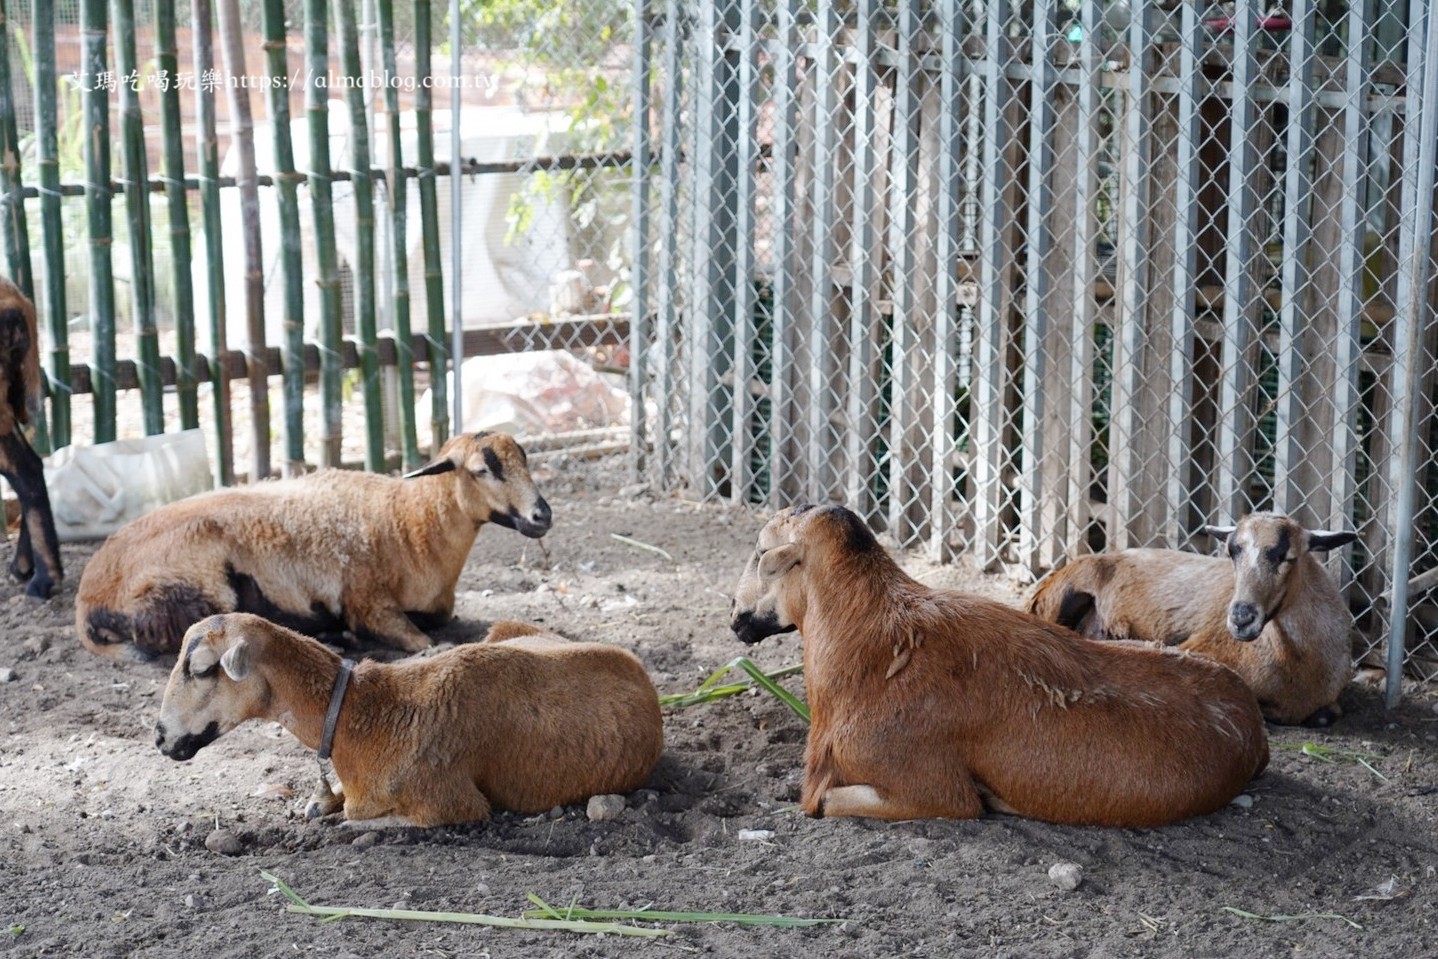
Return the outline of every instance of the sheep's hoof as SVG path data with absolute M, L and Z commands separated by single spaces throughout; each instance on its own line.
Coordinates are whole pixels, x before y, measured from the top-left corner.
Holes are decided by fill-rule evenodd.
M 1340 714 L 1331 707 L 1323 707 L 1312 714 L 1302 722 L 1304 726 L 1322 728 L 1334 725 Z
M 25 589 L 26 597 L 39 603 L 49 599 L 54 593 L 55 585 L 49 577 L 37 572 L 30 579 Z

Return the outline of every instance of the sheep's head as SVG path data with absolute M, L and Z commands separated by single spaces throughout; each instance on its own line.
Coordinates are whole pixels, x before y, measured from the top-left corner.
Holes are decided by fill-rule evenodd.
M 824 567 L 844 556 L 872 555 L 874 551 L 882 551 L 869 529 L 857 515 L 842 506 L 796 506 L 779 511 L 761 529 L 755 551 L 748 562 L 735 591 L 731 627 L 740 640 L 751 645 L 769 636 L 798 629 L 806 608 L 801 578 L 806 558 Z
M 540 538 L 549 530 L 552 518 L 549 504 L 539 493 L 530 475 L 525 452 L 512 436 L 502 433 L 481 432 L 455 436 L 446 443 L 435 460 L 405 477 L 411 479 L 455 472 L 458 476 L 457 496 L 462 507 L 477 523 L 490 522 L 513 529 L 530 538 Z
M 191 626 L 185 635 L 180 653 L 166 688 L 156 729 L 155 744 L 165 755 L 177 760 L 190 760 L 199 750 L 248 719 L 262 716 L 270 694 L 268 684 L 253 668 L 257 642 L 246 636 L 247 621 L 260 619 L 249 614 L 214 615 Z
M 1235 639 L 1246 642 L 1256 639 L 1269 621 L 1282 607 L 1293 578 L 1295 568 L 1306 553 L 1329 551 L 1356 540 L 1356 533 L 1305 529 L 1286 516 L 1272 513 L 1254 513 L 1245 517 L 1235 526 L 1205 526 L 1203 532 L 1225 541 L 1228 554 L 1234 564 L 1235 582 L 1227 619 L 1228 630 Z

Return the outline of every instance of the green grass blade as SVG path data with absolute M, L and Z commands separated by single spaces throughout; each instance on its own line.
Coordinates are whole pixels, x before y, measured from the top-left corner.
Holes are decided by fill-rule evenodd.
M 1335 913 L 1317 913 L 1264 915 L 1254 913 L 1231 906 L 1224 906 L 1224 910 L 1242 918 L 1272 922 L 1281 922 L 1298 921 L 1314 919 L 1328 919 L 1341 921 L 1356 929 L 1363 929 L 1360 924 L 1342 915 Z
M 617 920 L 624 919 L 654 922 L 679 922 L 692 923 L 729 922 L 746 925 L 757 925 L 788 928 L 799 928 L 846 922 L 847 918 L 805 918 L 757 914 L 667 911 L 644 909 L 628 910 L 589 909 L 581 907 L 572 907 L 565 913 L 577 919 L 598 920 Z M 540 909 L 526 910 L 523 916 L 536 918 L 554 912 L 553 908 L 546 905 Z M 531 895 L 532 900 L 539 902 L 538 898 Z
M 308 908 L 308 902 L 301 897 L 289 886 L 275 875 L 264 870 L 260 870 L 261 877 L 272 884 L 274 888 L 288 898 L 293 904 Z
M 352 907 L 304 906 L 292 904 L 286 907 L 288 912 L 326 918 L 369 918 L 408 921 L 419 921 L 482 925 L 492 927 L 591 934 L 608 934 L 634 937 L 653 938 L 670 935 L 667 930 L 637 927 L 608 922 L 595 922 L 581 919 L 571 920 L 557 920 L 538 918 L 515 918 L 473 913 L 453 913 L 416 910 L 376 909 Z
M 670 694 L 660 697 L 660 706 L 668 708 L 682 708 L 712 702 L 753 689 L 757 684 L 754 679 L 745 679 L 720 685 L 720 681 L 737 667 L 737 660 L 718 669 L 694 690 L 689 692 Z M 765 674 L 771 680 L 776 680 L 802 672 L 802 664 L 793 664 Z
M 780 686 L 747 657 L 738 657 L 730 665 L 737 665 L 750 675 L 757 684 L 776 697 L 798 715 L 806 724 L 811 722 L 810 711 L 807 705 L 787 690 Z

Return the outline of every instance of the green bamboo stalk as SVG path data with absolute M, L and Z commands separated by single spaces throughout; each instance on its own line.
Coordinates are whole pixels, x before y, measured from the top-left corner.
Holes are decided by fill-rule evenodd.
M 163 432 L 163 391 L 155 310 L 148 186 L 148 166 L 145 147 L 144 126 L 139 100 L 138 62 L 135 37 L 134 0 L 112 0 L 112 13 L 115 25 L 123 171 L 125 178 L 124 188 L 129 236 L 133 322 L 137 340 L 137 373 L 140 384 L 143 424 L 147 436 Z
M 36 146 L 44 255 L 46 267 L 44 311 L 49 321 L 51 344 L 48 356 L 48 370 L 53 389 L 50 423 L 52 443 L 59 448 L 70 444 L 71 438 L 71 419 L 70 366 L 68 336 L 68 313 L 65 289 L 65 238 L 61 212 L 56 53 L 53 5 L 47 0 L 32 0 L 32 19 L 34 35 L 36 122 Z
M 109 113 L 109 94 L 101 80 L 108 75 L 106 58 L 108 21 L 106 0 L 81 0 L 83 100 L 86 132 L 84 154 L 86 174 L 85 190 L 90 251 L 89 301 L 88 310 L 93 338 L 91 373 L 94 404 L 94 439 L 97 444 L 116 439 L 116 392 L 114 376 L 116 359 L 114 286 L 111 257 L 112 237 L 112 204 Z
M 298 193 L 298 184 L 302 177 L 296 174 L 291 132 L 284 0 L 264 0 L 263 25 L 270 80 L 268 103 L 273 134 L 275 174 L 280 222 L 281 262 L 285 282 L 284 337 L 282 348 L 286 465 L 287 474 L 296 472 L 305 460 L 303 429 L 304 345 L 303 273 Z
M 375 300 L 375 274 L 373 180 L 371 174 L 369 125 L 365 101 L 354 0 L 335 0 L 333 7 L 340 37 L 341 70 L 352 81 L 345 85 L 351 124 L 351 184 L 355 195 L 357 261 L 353 269 L 360 368 L 366 426 L 365 469 L 376 473 L 384 469 L 383 413 L 381 404 Z
M 341 425 L 343 338 L 338 260 L 335 245 L 328 119 L 327 87 L 320 85 L 328 75 L 328 31 L 325 0 L 305 0 L 304 7 L 307 70 L 306 103 L 310 149 L 308 182 L 313 205 L 322 312 L 320 366 L 322 465 L 339 467 L 341 458 Z
M 178 78 L 178 52 L 175 28 L 175 0 L 155 0 L 153 14 L 156 37 L 156 64 L 160 74 L 167 82 L 161 83 L 162 173 L 168 209 L 177 357 L 176 387 L 181 429 L 199 427 L 197 384 L 194 299 L 192 275 L 192 249 L 187 194 L 184 182 L 184 150 Z
M 227 323 L 224 282 L 223 227 L 220 210 L 219 165 L 216 126 L 216 89 L 208 80 L 213 76 L 212 17 L 211 0 L 192 0 L 193 59 L 196 82 L 197 123 L 199 130 L 199 180 L 206 254 L 212 352 L 209 362 L 216 425 L 217 461 L 220 483 L 227 486 L 234 484 L 233 443 L 230 409 L 230 378 L 222 358 L 227 342 Z
M 432 452 L 436 452 L 448 437 L 450 430 L 446 374 L 448 364 L 436 182 L 431 91 L 427 82 L 432 73 L 432 13 L 430 0 L 415 0 L 414 13 L 416 92 L 417 168 L 424 256 L 428 346 L 432 397 Z
M 25 211 L 16 119 L 9 58 L 9 20 L 5 2 L 0 2 L 0 222 L 10 278 L 29 298 L 34 296 L 32 267 L 29 251 L 28 232 Z
M 244 261 L 247 343 L 246 348 L 252 424 L 250 482 L 266 479 L 270 473 L 270 435 L 266 339 L 263 316 L 263 268 L 259 216 L 258 178 L 254 148 L 253 123 L 247 88 L 234 80 L 248 75 L 245 57 L 243 26 L 239 14 L 238 0 L 218 0 L 218 30 L 224 69 L 231 81 L 226 83 L 231 123 L 231 143 L 237 158 L 236 186 L 240 194 Z
M 407 216 L 408 182 L 403 176 L 401 119 L 398 88 L 390 82 L 384 90 L 390 137 L 387 182 L 390 217 L 394 281 L 392 309 L 400 390 L 399 411 L 404 466 L 407 471 L 420 466 L 415 417 L 415 399 L 407 238 Z M 387 77 L 397 77 L 393 0 L 377 0 L 384 70 Z

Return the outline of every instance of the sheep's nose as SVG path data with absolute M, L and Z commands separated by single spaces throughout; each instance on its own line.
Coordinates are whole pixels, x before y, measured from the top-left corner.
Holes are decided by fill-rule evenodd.
M 1254 604 L 1241 602 L 1232 604 L 1229 613 L 1229 629 L 1235 639 L 1246 642 L 1255 639 L 1262 630 L 1263 622 L 1260 612 Z
M 552 523 L 552 516 L 551 507 L 543 497 L 539 497 L 530 520 L 536 525 L 547 527 Z
M 155 732 L 155 745 L 159 748 L 163 748 L 166 737 L 163 727 L 157 724 Z

